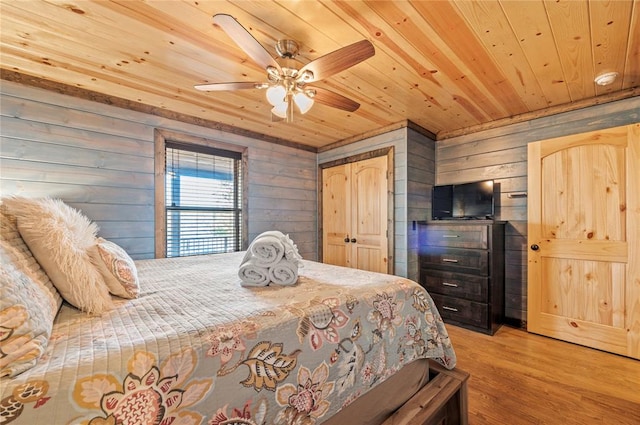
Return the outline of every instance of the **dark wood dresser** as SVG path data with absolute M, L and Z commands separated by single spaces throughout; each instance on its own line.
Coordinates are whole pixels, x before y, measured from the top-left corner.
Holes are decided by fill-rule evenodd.
M 429 291 L 445 322 L 492 335 L 502 324 L 504 317 L 504 244 L 505 222 L 478 220 L 467 220 L 463 221 L 443 221 L 421 222 L 419 232 L 419 283 Z

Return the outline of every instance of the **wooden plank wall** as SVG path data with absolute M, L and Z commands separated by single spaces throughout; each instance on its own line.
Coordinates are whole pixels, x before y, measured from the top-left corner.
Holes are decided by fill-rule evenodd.
M 418 237 L 418 222 L 427 220 L 431 215 L 431 192 L 435 179 L 435 141 L 409 128 L 407 136 L 408 143 L 407 152 L 407 232 L 408 254 L 407 259 L 408 277 L 413 280 L 419 281 L 418 251 L 419 242 Z
M 100 226 L 100 235 L 121 245 L 136 259 L 154 258 L 154 127 L 195 136 L 248 147 L 249 210 L 248 241 L 263 231 L 277 229 L 292 236 L 304 258 L 317 259 L 317 182 L 315 153 L 119 108 L 3 80 L 0 89 L 2 100 L 0 107 L 0 195 L 19 194 L 32 197 L 48 196 L 60 198 L 82 211 Z
M 527 197 L 518 197 L 527 193 L 527 146 L 528 142 L 628 124 L 640 121 L 640 96 L 512 125 L 439 141 L 436 144 L 436 184 L 446 184 L 488 179 L 494 179 L 500 186 L 500 196 L 497 202 L 497 219 L 509 221 L 506 231 L 506 317 L 510 323 L 522 325 L 526 322 L 527 290 Z

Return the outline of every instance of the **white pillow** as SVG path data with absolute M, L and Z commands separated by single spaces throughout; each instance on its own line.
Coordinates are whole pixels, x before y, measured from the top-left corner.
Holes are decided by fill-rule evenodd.
M 89 253 L 94 263 L 107 284 L 110 293 L 117 296 L 128 299 L 137 298 L 139 294 L 139 282 L 135 263 L 125 250 L 115 243 L 101 238 L 97 238 L 95 245 L 90 249 Z
M 111 308 L 112 302 L 107 286 L 102 276 L 92 262 L 88 251 L 94 245 L 98 227 L 79 211 L 65 204 L 61 200 L 48 198 L 38 199 L 13 197 L 3 200 L 9 212 L 17 218 L 18 229 L 25 242 L 64 299 L 76 307 L 89 313 L 99 314 Z

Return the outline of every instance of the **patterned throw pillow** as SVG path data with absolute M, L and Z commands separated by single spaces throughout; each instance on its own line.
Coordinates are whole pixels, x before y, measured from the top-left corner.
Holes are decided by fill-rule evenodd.
M 111 308 L 113 304 L 105 281 L 91 261 L 88 251 L 94 245 L 98 227 L 77 210 L 67 205 L 60 200 L 47 198 L 37 199 L 11 197 L 3 200 L 10 214 L 16 216 L 19 233 L 35 257 L 64 299 L 75 307 L 92 314 L 99 314 Z
M 92 259 L 106 283 L 111 294 L 128 299 L 137 298 L 139 293 L 139 284 L 136 267 L 134 262 L 124 249 L 115 243 L 98 237 L 95 244 L 89 252 Z
M 2 289 L 0 301 L 0 376 L 14 376 L 34 366 L 45 351 L 50 337 L 54 319 L 60 306 L 59 298 L 53 297 L 50 288 L 43 282 L 32 279 L 28 273 L 29 265 L 24 263 L 24 259 L 19 250 L 13 247 L 5 240 L 0 240 L 0 285 Z

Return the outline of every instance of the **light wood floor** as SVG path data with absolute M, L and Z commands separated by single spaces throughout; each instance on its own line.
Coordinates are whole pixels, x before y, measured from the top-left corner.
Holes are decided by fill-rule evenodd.
M 492 337 L 453 326 L 447 326 L 458 360 L 458 367 L 470 373 L 469 388 L 469 425 L 495 424 L 504 425 L 535 424 L 584 425 L 598 424 L 617 425 L 640 425 L 640 361 L 528 333 L 522 330 L 504 326 Z

